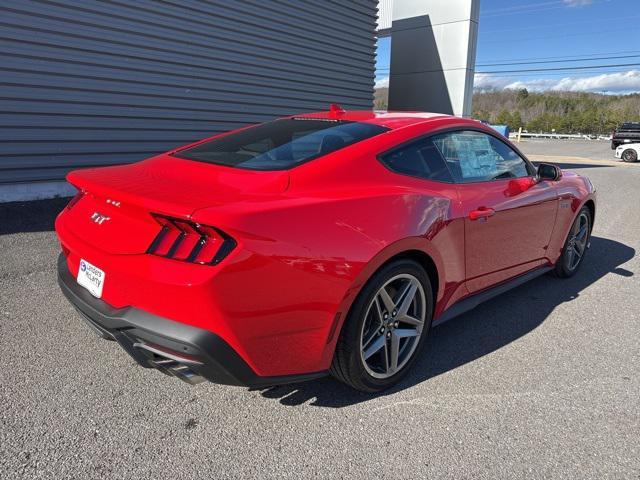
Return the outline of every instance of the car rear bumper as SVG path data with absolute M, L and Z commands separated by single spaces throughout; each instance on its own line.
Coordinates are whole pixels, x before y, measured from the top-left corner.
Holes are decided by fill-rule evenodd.
M 259 376 L 252 369 L 230 345 L 217 335 L 212 332 L 170 320 L 132 307 L 116 308 L 93 296 L 76 282 L 68 267 L 64 255 L 60 254 L 58 261 L 58 282 L 63 293 L 93 330 L 103 338 L 117 341 L 122 348 L 135 359 L 138 364 L 146 368 L 155 368 L 193 384 L 206 380 L 216 383 L 254 387 L 261 387 L 305 381 L 325 376 L 327 371 L 296 375 L 276 376 Z

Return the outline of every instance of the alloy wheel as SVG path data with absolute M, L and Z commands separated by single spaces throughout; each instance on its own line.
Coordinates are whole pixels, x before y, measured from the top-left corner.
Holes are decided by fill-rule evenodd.
M 387 281 L 377 292 L 368 306 L 360 335 L 360 352 L 362 361 L 367 373 L 376 378 L 383 379 L 391 377 L 402 369 L 412 357 L 419 343 L 425 323 L 426 315 L 426 302 L 424 289 L 420 281 L 414 276 L 410 274 L 399 274 Z
M 588 245 L 589 231 L 589 217 L 585 212 L 581 212 L 579 216 L 572 227 L 569 238 L 565 254 L 565 264 L 568 270 L 572 271 L 576 269 L 583 257 Z
M 635 162 L 637 159 L 637 155 L 633 150 L 629 149 L 628 149 L 623 152 L 622 157 L 624 161 L 629 162 Z

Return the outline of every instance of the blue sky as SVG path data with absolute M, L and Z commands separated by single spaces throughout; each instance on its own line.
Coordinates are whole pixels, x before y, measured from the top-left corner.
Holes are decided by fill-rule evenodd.
M 640 0 L 543 0 L 529 1 L 481 0 L 481 6 L 475 84 L 476 88 L 528 88 L 532 90 L 558 90 L 618 93 L 640 92 Z M 388 73 L 390 42 L 388 38 L 379 40 L 377 82 L 383 84 Z M 534 72 L 503 72 L 513 70 L 563 68 L 568 67 L 589 67 L 573 70 Z M 540 62 L 517 65 L 490 65 L 497 63 L 510 63 L 514 62 Z M 611 64 L 624 66 L 603 67 Z M 498 71 L 505 73 L 480 73 Z

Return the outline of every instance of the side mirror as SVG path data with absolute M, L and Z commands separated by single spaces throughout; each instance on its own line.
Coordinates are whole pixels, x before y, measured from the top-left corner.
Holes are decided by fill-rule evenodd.
M 562 177 L 562 170 L 558 167 L 552 164 L 540 163 L 537 169 L 537 179 L 540 181 L 544 180 L 553 181 L 559 181 Z

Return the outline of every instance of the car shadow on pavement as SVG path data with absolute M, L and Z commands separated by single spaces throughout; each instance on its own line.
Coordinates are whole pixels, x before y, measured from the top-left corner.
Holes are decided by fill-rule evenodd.
M 550 160 L 545 162 L 539 161 L 532 161 L 536 166 L 541 163 L 547 163 L 555 165 L 559 167 L 564 170 L 582 169 L 599 168 L 616 168 L 615 164 L 604 163 L 600 164 L 590 163 L 580 163 L 561 161 L 556 161 Z M 615 159 L 611 161 L 616 161 Z
M 600 165 L 594 164 L 570 163 L 564 162 L 548 162 L 560 167 L 561 169 L 566 170 L 582 169 L 603 168 L 616 168 L 616 165 L 612 164 L 604 164 Z
M 25 202 L 16 202 L 0 204 L 0 235 L 27 232 L 38 232 L 53 231 L 55 219 L 61 210 L 67 205 L 71 198 L 67 197 Z
M 313 406 L 339 408 L 367 401 L 376 397 L 392 394 L 421 383 L 482 357 L 516 340 L 537 328 L 558 305 L 576 299 L 583 290 L 608 274 L 620 275 L 626 277 L 633 276 L 634 273 L 619 267 L 635 256 L 635 250 L 619 242 L 604 238 L 592 237 L 590 249 L 578 273 L 570 279 L 560 279 L 547 274 L 479 306 L 473 310 L 433 329 L 421 357 L 416 363 L 407 377 L 394 388 L 379 394 L 367 394 L 355 391 L 330 377 L 304 383 L 273 387 L 259 390 L 264 398 L 278 400 L 282 405 L 294 406 L 309 402 Z

